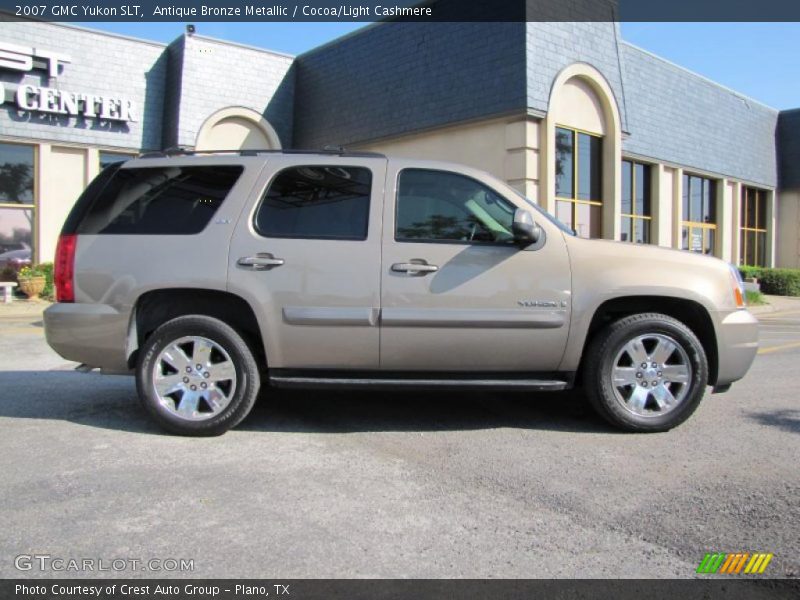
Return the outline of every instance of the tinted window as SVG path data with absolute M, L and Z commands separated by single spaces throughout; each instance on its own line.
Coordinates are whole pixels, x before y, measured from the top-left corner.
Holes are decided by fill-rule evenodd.
M 602 168 L 602 139 L 596 136 L 578 133 L 578 199 L 587 200 L 600 200 L 602 196 Z
M 242 166 L 193 166 L 189 167 L 165 167 L 122 169 L 112 167 L 103 171 L 87 192 L 91 191 L 93 196 L 77 229 L 77 233 L 90 234 L 197 234 L 205 228 L 241 174 Z
M 32 204 L 34 195 L 34 147 L 25 145 L 0 143 L 0 204 Z
M 269 188 L 255 217 L 255 228 L 261 235 L 269 237 L 355 240 L 366 240 L 367 234 L 372 176 L 370 169 L 358 167 L 319 166 L 303 166 L 284 170 L 277 175 Z
M 560 128 L 556 128 L 556 133 L 556 195 L 560 197 L 569 198 L 573 198 L 574 168 L 574 135 L 572 131 Z
M 470 178 L 453 173 L 432 170 L 406 169 L 401 172 L 399 180 L 396 216 L 396 240 L 401 241 L 435 241 L 509 243 L 513 242 L 512 226 L 515 207 L 491 189 Z

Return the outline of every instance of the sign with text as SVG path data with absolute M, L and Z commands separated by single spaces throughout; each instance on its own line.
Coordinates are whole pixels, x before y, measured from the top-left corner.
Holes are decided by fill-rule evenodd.
M 18 110 L 120 122 L 136 122 L 138 118 L 134 102 L 126 97 L 107 95 L 99 95 L 21 83 L 14 88 L 0 81 L 0 101 L 14 104 Z M 0 70 L 12 71 L 26 73 L 41 70 L 47 73 L 48 78 L 53 81 L 60 77 L 64 66 L 71 63 L 70 57 L 66 54 L 36 47 L 21 46 L 0 40 Z

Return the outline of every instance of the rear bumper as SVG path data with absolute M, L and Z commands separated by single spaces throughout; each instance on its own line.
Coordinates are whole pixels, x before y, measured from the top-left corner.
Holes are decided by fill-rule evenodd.
M 718 374 L 715 386 L 722 387 L 740 379 L 747 373 L 756 355 L 758 348 L 758 333 L 759 329 L 758 320 L 748 310 L 737 310 L 732 312 L 723 312 L 717 314 L 718 370 Z
M 102 304 L 57 303 L 52 305 L 44 311 L 44 324 L 46 339 L 51 348 L 67 360 L 82 363 L 111 372 L 129 372 L 126 350 L 129 324 L 129 312 L 123 313 L 111 306 Z

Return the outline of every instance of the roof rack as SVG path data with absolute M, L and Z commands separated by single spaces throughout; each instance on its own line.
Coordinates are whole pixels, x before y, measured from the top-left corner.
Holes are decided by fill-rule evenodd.
M 231 149 L 209 150 L 192 150 L 176 146 L 160 151 L 151 151 L 139 154 L 138 158 L 163 158 L 185 156 L 229 154 L 243 156 L 256 156 L 264 154 L 300 155 L 307 154 L 369 158 L 387 158 L 384 154 L 372 152 L 349 151 L 342 147 L 336 146 L 326 146 L 320 150 L 288 149 Z

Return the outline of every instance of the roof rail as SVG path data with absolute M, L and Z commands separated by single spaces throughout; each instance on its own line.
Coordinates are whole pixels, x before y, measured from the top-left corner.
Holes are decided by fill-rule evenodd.
M 349 151 L 342 147 L 326 146 L 320 150 L 288 149 L 230 149 L 208 150 L 193 150 L 175 146 L 161 151 L 151 151 L 139 154 L 138 158 L 161 158 L 185 156 L 231 154 L 242 156 L 256 156 L 264 154 L 276 154 L 293 155 L 310 154 L 331 156 L 387 158 L 384 154 L 372 152 Z

